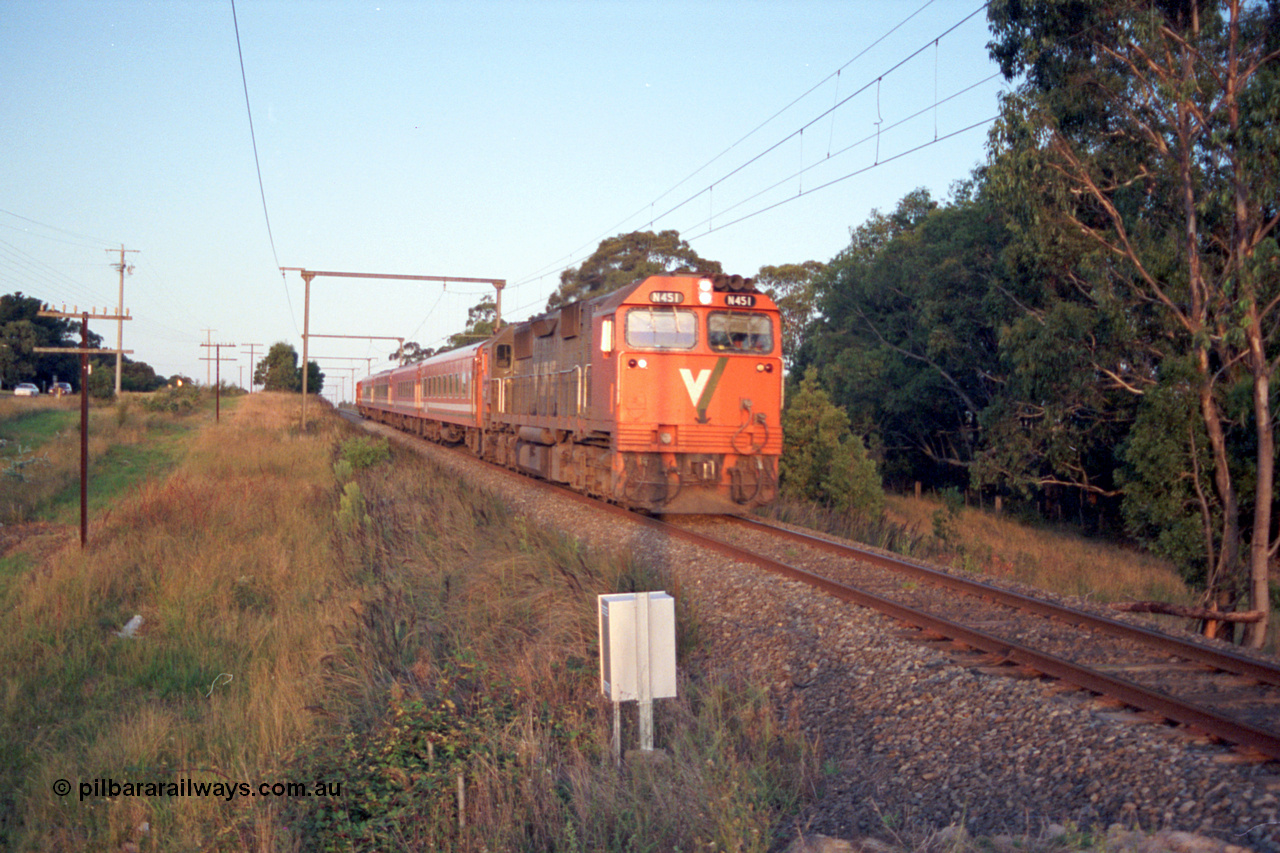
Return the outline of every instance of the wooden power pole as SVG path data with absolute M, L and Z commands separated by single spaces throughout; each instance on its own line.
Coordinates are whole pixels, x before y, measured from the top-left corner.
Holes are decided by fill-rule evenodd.
M 238 359 L 222 357 L 220 353 L 222 347 L 233 348 L 238 345 L 234 343 L 210 343 L 201 344 L 201 347 L 213 348 L 215 355 L 211 358 L 207 356 L 200 360 L 211 361 L 215 363 L 215 422 L 220 421 L 220 364 L 223 360 L 234 361 Z
M 49 347 L 32 348 L 34 353 L 79 354 L 81 359 L 80 391 L 81 395 L 80 456 L 80 545 L 83 550 L 87 539 L 87 487 L 88 455 L 88 402 L 89 354 L 116 354 L 118 358 L 121 354 L 134 352 L 117 350 L 91 349 L 88 345 L 88 319 L 116 320 L 122 322 L 132 318 L 126 315 L 104 313 L 100 314 L 95 311 L 76 312 L 54 311 L 45 306 L 37 316 L 81 320 L 81 348 Z

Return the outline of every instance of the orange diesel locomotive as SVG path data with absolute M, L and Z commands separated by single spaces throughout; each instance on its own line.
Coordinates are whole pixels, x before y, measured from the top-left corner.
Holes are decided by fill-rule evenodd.
M 779 312 L 770 298 L 740 276 L 656 275 L 600 297 L 573 303 L 521 323 L 507 325 L 487 341 L 367 377 L 356 385 L 360 414 L 436 441 L 465 445 L 480 457 L 627 507 L 658 513 L 741 513 L 776 497 L 778 458 L 782 449 L 781 414 L 783 385 Z

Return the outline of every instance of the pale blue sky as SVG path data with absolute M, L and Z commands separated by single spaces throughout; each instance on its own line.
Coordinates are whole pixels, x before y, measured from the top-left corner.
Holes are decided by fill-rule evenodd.
M 35 2 L 4 0 L 0 4 L 0 289 L 82 307 L 115 304 L 117 279 L 107 247 L 138 249 L 124 293 L 135 320 L 126 325 L 125 345 L 163 374 L 205 375 L 200 345 L 211 327 L 214 341 L 301 344 L 303 286 L 296 272 L 283 279 L 277 267 L 508 279 L 503 306 L 510 320 L 536 313 L 557 285 L 559 270 L 588 256 L 602 237 L 631 230 L 673 228 L 728 271 L 752 276 L 761 265 L 832 259 L 873 208 L 886 209 L 918 185 L 941 197 L 984 158 L 985 126 L 925 145 L 996 114 L 998 77 L 933 110 L 932 104 L 995 73 L 984 48 L 989 38 L 978 0 L 690 2 L 236 2 L 236 12 L 275 254 L 263 215 L 230 2 Z M 404 335 L 431 346 L 461 327 L 483 287 L 315 279 L 310 322 L 314 334 Z M 384 356 L 395 344 L 314 339 L 313 356 Z M 321 361 L 335 385 L 345 363 Z M 748 137 L 749 133 L 814 86 L 814 91 Z M 248 355 L 223 369 L 234 381 Z M 733 221 L 787 199 L 792 200 L 740 222 Z M 113 323 L 95 327 L 114 341 Z

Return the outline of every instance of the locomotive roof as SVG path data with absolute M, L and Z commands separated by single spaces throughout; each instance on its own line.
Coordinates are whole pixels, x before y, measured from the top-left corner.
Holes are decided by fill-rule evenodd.
M 744 292 L 753 293 L 768 299 L 767 295 L 755 290 L 751 280 L 736 276 L 680 272 L 647 276 L 608 293 L 576 301 L 593 305 L 596 313 L 611 311 L 624 304 L 639 290 L 654 280 L 672 282 L 669 286 L 690 285 L 703 279 L 712 279 L 717 290 L 740 290 Z M 470 356 L 475 350 L 492 345 L 500 339 L 509 339 L 515 329 L 540 322 L 559 315 L 565 308 L 575 303 L 566 304 L 516 323 L 506 324 L 491 337 L 483 341 L 434 355 L 422 361 L 409 365 L 393 367 L 368 376 L 364 381 L 375 380 L 385 375 L 389 376 L 408 367 L 417 367 L 456 359 L 462 356 Z
M 755 289 L 752 279 L 720 274 L 708 274 L 687 272 L 652 274 L 608 293 L 577 301 L 594 306 L 596 313 L 607 312 L 624 304 L 639 290 L 656 279 L 682 285 L 691 285 L 700 280 L 709 279 L 715 282 L 715 290 L 729 290 L 728 281 L 736 279 L 734 290 L 741 288 L 741 292 L 754 294 L 768 298 L 766 294 Z M 511 325 L 518 326 L 535 322 L 558 314 L 572 302 Z

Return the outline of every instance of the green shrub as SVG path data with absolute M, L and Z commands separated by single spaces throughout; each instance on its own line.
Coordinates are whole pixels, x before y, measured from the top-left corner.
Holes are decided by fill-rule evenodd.
M 802 380 L 799 392 L 793 395 L 783 416 L 784 448 L 780 463 L 782 495 L 810 500 L 844 511 L 878 517 L 884 506 L 883 488 L 874 462 L 869 456 L 861 437 L 852 434 L 847 414 L 831 402 L 825 391 L 818 387 L 816 372 L 811 368 Z
M 366 469 L 390 460 L 389 442 L 385 439 L 377 439 L 366 437 L 356 437 L 343 442 L 339 450 L 339 459 L 348 462 L 354 471 Z
M 354 482 L 348 482 L 344 487 L 340 500 L 339 507 L 335 515 L 339 528 L 344 532 L 349 532 L 358 528 L 366 527 L 369 523 L 369 516 L 366 511 L 366 506 L 363 494 L 358 484 Z
M 141 399 L 143 407 L 149 411 L 183 415 L 191 413 L 199 407 L 203 399 L 202 389 L 193 384 L 189 384 L 176 387 L 163 389 Z

